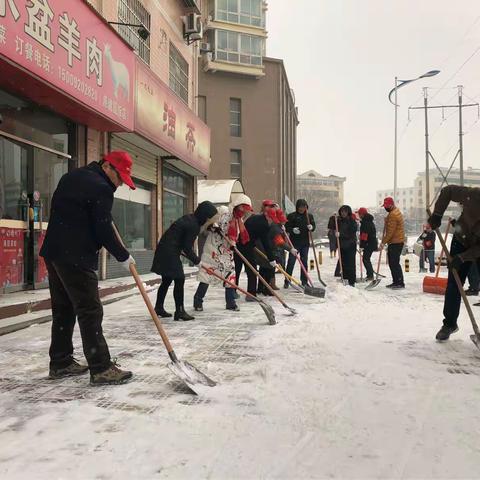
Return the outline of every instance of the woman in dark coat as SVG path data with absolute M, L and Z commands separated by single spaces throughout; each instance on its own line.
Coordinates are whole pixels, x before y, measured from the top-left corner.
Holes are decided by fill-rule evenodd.
M 151 271 L 162 276 L 162 282 L 158 290 L 155 312 L 162 317 L 171 317 L 172 315 L 164 310 L 164 301 L 170 285 L 174 280 L 174 295 L 176 310 L 173 320 L 191 320 L 195 319 L 184 311 L 184 287 L 185 277 L 182 262 L 180 257 L 182 253 L 195 265 L 200 264 L 200 259 L 193 250 L 194 243 L 202 227 L 212 223 L 217 212 L 216 208 L 209 200 L 200 203 L 194 213 L 185 215 L 174 222 L 161 237 L 156 249 Z
M 350 286 L 355 286 L 356 278 L 356 257 L 357 239 L 356 235 L 358 227 L 357 223 L 353 216 L 351 207 L 347 205 L 343 205 L 339 210 L 338 227 L 339 238 L 343 275 L 344 280 L 347 280 Z
M 329 218 L 328 225 L 328 231 L 327 233 L 329 242 L 330 258 L 335 257 L 336 257 L 337 251 L 336 227 L 335 224 L 335 216 L 333 215 Z

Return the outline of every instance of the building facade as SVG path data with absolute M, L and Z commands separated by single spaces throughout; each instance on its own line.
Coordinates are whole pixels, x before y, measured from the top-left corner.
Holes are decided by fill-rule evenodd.
M 339 207 L 344 204 L 344 184 L 347 178 L 333 175 L 324 176 L 313 170 L 309 170 L 297 176 L 297 198 L 304 198 L 309 205 L 310 211 L 314 215 L 317 225 L 315 237 L 319 238 L 327 235 L 327 231 L 328 219 L 333 213 L 338 211 Z
M 153 0 L 84 1 L 72 0 L 66 12 L 63 0 L 44 0 L 28 2 L 6 2 L 6 8 L 0 10 L 0 210 L 0 292 L 46 287 L 47 275 L 43 260 L 37 256 L 48 224 L 51 197 L 61 176 L 70 170 L 100 159 L 103 153 L 116 149 L 128 150 L 134 160 L 133 175 L 138 190 L 130 191 L 123 187 L 117 190 L 113 215 L 126 244 L 136 258 L 140 271 L 148 271 L 157 239 L 172 220 L 194 206 L 196 177 L 208 174 L 210 130 L 196 115 L 198 47 L 195 43 L 188 45 L 184 35 L 185 20 L 201 12 L 193 0 L 170 0 L 161 3 Z M 122 275 L 116 262 L 103 251 L 100 272 L 101 279 Z M 140 26 L 111 25 L 107 22 L 131 23 Z
M 205 40 L 199 65 L 199 115 L 211 129 L 211 161 L 208 179 L 222 179 L 237 178 L 241 181 L 257 209 L 264 198 L 271 198 L 284 206 L 285 196 L 294 199 L 295 193 L 298 112 L 282 60 L 264 57 L 266 36 L 265 23 L 266 3 L 260 0 L 238 1 L 211 0 L 203 3 L 203 14 L 205 18 Z

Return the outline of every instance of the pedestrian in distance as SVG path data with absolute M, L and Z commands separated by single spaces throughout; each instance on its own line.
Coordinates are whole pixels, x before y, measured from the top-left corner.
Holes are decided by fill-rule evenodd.
M 337 242 L 336 235 L 335 216 L 333 215 L 328 219 L 327 233 L 329 244 L 330 258 L 332 258 L 336 257 L 337 253 Z
M 348 205 L 342 205 L 338 212 L 339 216 L 338 221 L 338 232 L 335 233 L 339 240 L 341 263 L 342 263 L 343 279 L 347 281 L 349 285 L 354 287 L 356 282 L 356 262 L 357 234 L 358 226 L 350 206 Z
M 428 271 L 425 267 L 425 261 L 428 260 L 430 273 L 435 273 L 435 248 L 436 234 L 428 223 L 423 225 L 424 229 L 422 233 L 417 240 L 417 242 L 422 242 L 422 251 L 420 252 L 419 263 L 419 269 L 420 273 L 425 273 Z
M 239 225 L 239 220 L 241 220 L 245 212 L 251 209 L 250 198 L 246 197 L 245 203 L 236 205 L 231 212 L 227 206 L 220 206 L 218 209 L 218 218 L 217 222 L 207 228 L 207 235 L 202 254 L 201 259 L 202 266 L 211 269 L 220 276 L 227 279 L 232 283 L 236 283 L 234 262 L 232 244 L 236 244 L 237 240 L 240 236 L 240 241 L 246 242 L 248 239 L 245 238 L 246 230 L 243 228 L 244 235 L 242 237 Z M 203 304 L 204 298 L 210 285 L 216 285 L 220 283 L 218 279 L 201 268 L 199 272 L 199 284 L 194 297 L 194 307 L 195 311 L 203 311 Z M 235 299 L 235 289 L 228 285 L 224 285 L 226 306 L 226 310 L 240 311 Z
M 308 203 L 303 199 L 298 199 L 296 203 L 296 211 L 291 213 L 287 217 L 287 221 L 285 227 L 293 246 L 299 253 L 300 259 L 306 270 L 308 270 L 308 257 L 310 245 L 310 234 L 315 231 L 316 227 L 314 217 L 308 210 Z M 286 272 L 291 276 L 297 259 L 295 255 L 289 254 Z M 301 270 L 301 282 L 304 287 L 309 282 L 302 268 Z M 284 283 L 284 288 L 289 288 L 289 283 L 286 279 Z
M 451 261 L 449 265 L 449 271 L 444 300 L 443 316 L 444 315 L 443 325 L 436 335 L 438 341 L 448 340 L 451 334 L 458 331 L 458 318 L 460 310 L 461 297 L 452 270 L 456 270 L 463 285 L 473 262 L 477 264 L 477 269 L 480 265 L 480 188 L 467 187 L 454 185 L 443 187 L 435 204 L 433 213 L 427 221 L 434 230 L 440 227 L 443 215 L 450 202 L 456 202 L 462 205 L 462 212 L 454 225 L 454 233 L 450 248 Z
M 167 312 L 164 307 L 164 302 L 170 285 L 174 281 L 174 293 L 175 307 L 174 320 L 179 321 L 194 320 L 193 316 L 189 315 L 184 308 L 184 290 L 185 276 L 181 259 L 182 254 L 195 265 L 200 264 L 200 259 L 193 249 L 194 243 L 199 233 L 201 228 L 205 229 L 216 220 L 217 209 L 210 201 L 204 201 L 199 204 L 194 213 L 185 215 L 173 222 L 163 235 L 157 245 L 151 271 L 162 276 L 162 281 L 158 289 L 155 310 L 158 315 L 165 318 L 172 317 L 171 313 Z
M 405 241 L 404 219 L 402 213 L 396 206 L 393 197 L 386 197 L 382 205 L 388 213 L 385 219 L 385 226 L 383 235 L 379 250 L 383 250 L 384 246 L 388 244 L 387 251 L 387 258 L 392 277 L 392 283 L 386 286 L 388 288 L 397 289 L 401 289 L 405 288 L 403 272 L 400 262 L 400 257 L 402 253 Z
M 135 190 L 131 175 L 132 160 L 127 152 L 115 151 L 105 155 L 102 160 L 66 173 L 60 180 L 52 198 L 51 211 L 47 231 L 40 253 L 47 267 L 52 311 L 51 342 L 49 351 L 50 359 L 50 379 L 83 374 L 90 370 L 90 384 L 95 385 L 124 383 L 132 377 L 132 373 L 121 369 L 111 360 L 109 349 L 102 330 L 103 310 L 98 291 L 98 251 L 103 247 L 120 262 L 127 272 L 135 261 L 118 239 L 113 227 L 111 214 L 115 190 L 124 183 Z M 84 353 L 88 366 L 82 365 L 74 359 L 72 339 L 76 318 L 78 321 Z
M 378 243 L 376 233 L 376 227 L 374 221 L 374 217 L 370 214 L 366 208 L 362 207 L 357 211 L 360 219 L 360 248 L 362 255 L 363 264 L 366 270 L 366 281 L 373 281 L 374 277 L 374 272 L 371 260 L 372 253 L 378 249 Z

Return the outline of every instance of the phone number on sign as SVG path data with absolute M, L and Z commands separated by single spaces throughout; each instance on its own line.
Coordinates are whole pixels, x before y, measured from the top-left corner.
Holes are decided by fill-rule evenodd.
M 73 74 L 61 67 L 58 67 L 58 74 L 60 79 L 65 83 L 73 87 L 84 95 L 88 97 L 97 102 L 98 102 L 98 90 L 92 87 L 82 80 Z

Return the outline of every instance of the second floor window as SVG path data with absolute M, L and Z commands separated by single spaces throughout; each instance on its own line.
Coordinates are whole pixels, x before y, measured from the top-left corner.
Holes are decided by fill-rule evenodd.
M 241 137 L 241 99 L 231 98 L 230 101 L 230 136 Z
M 188 104 L 188 79 L 189 77 L 188 64 L 172 43 L 170 43 L 169 64 L 169 86 L 184 102 Z
M 141 25 L 150 32 L 150 14 L 145 8 L 139 0 L 118 0 L 118 21 L 130 24 Z M 120 35 L 136 52 L 140 58 L 148 64 L 150 64 L 150 36 L 145 39 L 141 38 L 138 31 L 138 27 L 134 27 L 122 25 L 118 25 L 117 28 Z

